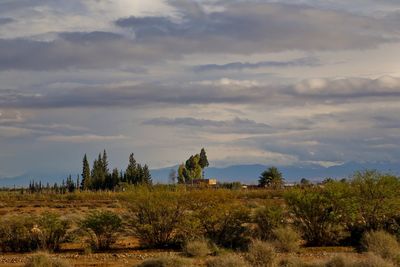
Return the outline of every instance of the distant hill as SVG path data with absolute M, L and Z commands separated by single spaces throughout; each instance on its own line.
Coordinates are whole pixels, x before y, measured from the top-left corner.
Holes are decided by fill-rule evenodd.
M 347 178 L 353 173 L 358 170 L 372 169 L 376 169 L 383 172 L 389 172 L 399 176 L 400 172 L 400 164 L 390 163 L 359 163 L 351 162 L 345 164 L 326 168 L 318 165 L 296 166 L 278 166 L 284 177 L 287 182 L 293 182 L 298 181 L 302 178 L 306 178 L 313 181 L 320 181 L 328 177 L 333 178 Z M 255 164 L 251 165 L 236 165 L 225 167 L 210 167 L 205 169 L 205 177 L 216 178 L 221 182 L 230 182 L 239 181 L 248 184 L 256 184 L 260 173 L 270 166 Z M 67 173 L 32 173 L 16 177 L 0 179 L 0 187 L 25 186 L 29 185 L 29 181 L 33 179 L 37 181 L 41 180 L 44 185 L 48 182 L 52 184 L 55 182 L 59 183 L 67 177 Z M 172 167 L 151 170 L 154 183 L 167 183 L 169 174 L 171 169 L 177 169 L 177 165 Z
M 347 178 L 357 170 L 376 169 L 383 172 L 389 172 L 399 176 L 400 172 L 400 164 L 386 163 L 359 163 L 351 162 L 346 164 L 330 167 L 324 167 L 317 165 L 311 165 L 298 167 L 296 166 L 286 166 L 278 167 L 283 174 L 286 181 L 291 182 L 299 181 L 302 178 L 306 178 L 313 181 L 320 181 L 328 177 L 337 179 L 342 178 Z M 235 165 L 221 168 L 217 167 L 208 167 L 205 172 L 206 177 L 216 178 L 221 182 L 229 182 L 238 181 L 249 184 L 256 184 L 261 172 L 268 168 L 269 166 L 257 164 L 251 165 Z M 168 175 L 171 169 L 172 168 L 177 168 L 177 166 L 170 168 L 165 168 L 152 171 L 153 180 L 165 183 L 168 179 Z

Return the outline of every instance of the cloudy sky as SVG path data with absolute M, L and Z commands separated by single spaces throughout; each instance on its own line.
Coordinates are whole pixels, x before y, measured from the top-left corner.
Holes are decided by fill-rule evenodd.
M 87 153 L 92 158 L 103 149 L 107 149 L 112 166 L 124 169 L 129 153 L 134 152 L 138 161 L 149 164 L 152 169 L 175 165 L 205 146 L 212 166 L 224 166 L 242 163 L 258 163 L 283 166 L 319 164 L 329 166 L 350 162 L 400 162 L 400 2 L 396 0 L 170 0 L 0 0 L 0 177 L 10 177 L 37 171 L 79 171 L 83 154 Z

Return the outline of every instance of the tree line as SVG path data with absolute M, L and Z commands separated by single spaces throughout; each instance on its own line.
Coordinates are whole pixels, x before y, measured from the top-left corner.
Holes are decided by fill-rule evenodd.
M 86 153 L 84 156 L 82 170 L 82 180 L 80 186 L 80 190 L 112 190 L 122 183 L 126 183 L 136 185 L 143 184 L 152 185 L 152 180 L 149 168 L 147 164 L 143 166 L 135 160 L 133 152 L 130 154 L 128 166 L 125 171 L 120 171 L 115 167 L 110 173 L 108 166 L 108 160 L 106 150 L 104 150 L 102 155 L 101 152 L 94 161 L 91 170 Z
M 27 191 L 31 193 L 51 192 L 63 194 L 69 192 L 73 192 L 76 190 L 89 190 L 93 191 L 104 190 L 114 190 L 123 184 L 142 185 L 152 185 L 152 179 L 150 170 L 147 164 L 143 165 L 137 162 L 133 153 L 130 154 L 127 167 L 126 167 L 125 171 L 114 168 L 110 171 L 109 166 L 107 153 L 105 149 L 103 153 L 99 153 L 98 157 L 93 161 L 92 168 L 90 168 L 89 161 L 87 155 L 85 154 L 82 161 L 82 173 L 75 179 L 70 175 L 59 184 L 55 183 L 51 186 L 48 182 L 45 186 L 41 181 L 37 182 L 31 180 Z

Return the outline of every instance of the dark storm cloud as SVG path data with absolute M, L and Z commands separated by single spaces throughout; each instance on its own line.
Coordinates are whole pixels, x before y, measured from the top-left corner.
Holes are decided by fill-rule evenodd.
M 277 85 L 255 86 L 249 87 L 245 85 L 241 86 L 240 83 L 224 84 L 199 84 L 187 83 L 163 85 L 155 83 L 147 83 L 131 86 L 102 87 L 98 86 L 59 90 L 51 90 L 38 94 L 16 90 L 0 90 L 0 105 L 7 107 L 28 107 L 37 108 L 60 107 L 104 107 L 111 106 L 130 107 L 159 104 L 187 105 L 194 104 L 215 104 L 219 103 L 234 104 L 252 104 L 262 106 L 266 105 L 270 107 L 295 106 L 301 106 L 307 103 L 319 103 L 323 101 L 331 103 L 351 103 L 363 99 L 363 101 L 390 100 L 400 97 L 400 78 L 386 76 L 378 79 L 368 79 L 350 78 L 337 80 L 321 79 L 308 80 L 292 85 Z
M 260 97 L 260 92 L 258 89 L 251 92 L 244 89 L 233 92 L 226 88 L 218 88 L 211 86 L 194 86 L 190 85 L 184 86 L 166 86 L 150 84 L 141 84 L 143 85 L 112 88 L 99 87 L 93 88 L 80 88 L 68 90 L 60 90 L 38 95 L 26 94 L 20 91 L 10 90 L 0 91 L 0 105 L 10 107 L 29 107 L 33 108 L 66 107 L 100 107 L 115 106 L 128 107 L 141 106 L 151 104 L 176 104 L 180 105 L 197 104 L 226 103 L 233 103 L 240 104 L 244 102 L 253 102 Z
M 323 10 L 305 6 L 263 3 L 234 3 L 226 5 L 224 11 L 205 13 L 197 4 L 194 13 L 192 5 L 189 11 L 183 7 L 178 7 L 183 17 L 179 22 L 163 17 L 133 17 L 116 20 L 116 25 L 125 28 L 129 28 L 134 31 L 138 42 L 160 42 L 169 47 L 172 52 L 178 50 L 184 53 L 237 53 L 246 54 L 268 52 L 274 52 L 290 50 L 332 50 L 369 48 L 374 47 L 381 43 L 396 40 L 398 33 L 394 27 L 387 27 L 384 22 L 377 19 L 343 12 Z
M 10 23 L 14 21 L 14 19 L 10 18 L 4 18 L 0 17 L 0 26 L 6 24 Z
M 77 13 L 85 11 L 85 7 L 80 0 L 71 0 L 67 1 L 59 0 L 2 0 L 0 3 L 0 14 L 2 13 L 7 14 L 14 11 L 18 11 L 22 10 L 31 9 L 31 12 L 41 12 L 32 8 L 40 7 L 52 7 L 61 10 L 72 10 Z
M 231 120 L 218 121 L 218 120 L 199 119 L 190 117 L 176 118 L 168 118 L 162 117 L 148 120 L 142 123 L 146 125 L 158 126 L 175 127 L 194 128 L 201 131 L 202 129 L 207 132 L 222 133 L 234 133 L 239 134 L 243 133 L 248 134 L 254 134 L 267 133 L 272 131 L 272 127 L 266 124 L 262 123 L 258 123 L 252 120 L 240 118 L 235 118 Z
M 398 153 L 400 138 L 392 136 L 387 132 L 383 132 L 382 129 L 361 127 L 357 121 L 352 124 L 347 124 L 333 128 L 325 129 L 317 127 L 307 131 L 290 133 L 284 132 L 277 134 L 268 136 L 254 137 L 238 140 L 237 143 L 247 146 L 250 146 L 272 152 L 292 155 L 304 162 L 316 161 L 339 162 L 344 162 L 362 159 L 366 161 L 382 161 L 391 160 L 398 158 L 399 152 Z
M 75 32 L 71 33 L 59 33 L 59 38 L 53 41 L 39 41 L 19 38 L 17 39 L 0 39 L 0 70 L 33 70 L 37 71 L 52 70 L 58 70 L 72 68 L 104 69 L 116 67 L 125 64 L 153 62 L 155 61 L 160 62 L 160 58 L 168 58 L 168 55 L 161 55 L 164 53 L 161 47 L 155 50 L 148 46 L 133 43 L 133 41 L 118 34 L 106 32 Z
M 194 71 L 204 72 L 205 71 L 231 71 L 249 69 L 254 69 L 270 67 L 279 68 L 291 67 L 306 66 L 319 66 L 320 64 L 319 59 L 312 57 L 306 57 L 287 61 L 262 61 L 253 63 L 245 62 L 234 62 L 220 65 L 216 64 L 211 64 L 201 65 L 193 67 Z
M 398 27 L 392 18 L 374 18 L 336 11 L 323 10 L 307 6 L 264 3 L 226 3 L 222 11 L 207 12 L 198 4 L 185 1 L 171 1 L 170 3 L 176 6 L 181 17 L 174 19 L 163 17 L 131 17 L 118 19 L 115 23 L 121 30 L 127 30 L 124 34 L 109 32 L 79 32 L 59 33 L 55 40 L 46 42 L 27 38 L 9 39 L 0 39 L 0 70 L 32 70 L 93 69 L 106 69 L 129 65 L 158 64 L 167 60 L 181 59 L 184 55 L 197 54 L 234 53 L 242 55 L 299 50 L 306 51 L 356 49 L 372 48 L 384 43 L 398 40 Z M 236 62 L 224 65 L 199 66 L 200 70 L 238 69 L 266 67 L 303 66 L 318 64 L 311 59 L 304 58 L 293 62 L 276 62 L 270 61 L 254 63 Z M 11 1 L 4 4 L 6 8 L 17 8 Z M 50 2 L 35 1 L 37 5 L 43 4 L 50 6 Z M 65 4 L 67 10 L 74 10 L 76 4 L 69 6 Z M 134 31 L 134 37 L 126 37 Z

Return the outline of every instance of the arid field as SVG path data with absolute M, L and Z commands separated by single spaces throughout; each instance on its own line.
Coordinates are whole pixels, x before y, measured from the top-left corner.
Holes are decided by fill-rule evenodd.
M 397 192 L 398 188 L 398 178 L 371 172 L 364 172 L 350 181 L 331 181 L 318 185 L 299 185 L 293 188 L 277 189 L 268 188 L 240 189 L 207 188 L 179 186 L 142 186 L 128 188 L 123 192 L 80 192 L 56 194 L 51 192 L 31 193 L 19 190 L 5 190 L 0 193 L 0 266 L 399 266 L 399 246 L 396 240 L 399 213 Z M 59 260 L 61 265 L 29 265 L 32 260 L 41 258 L 46 261 Z

